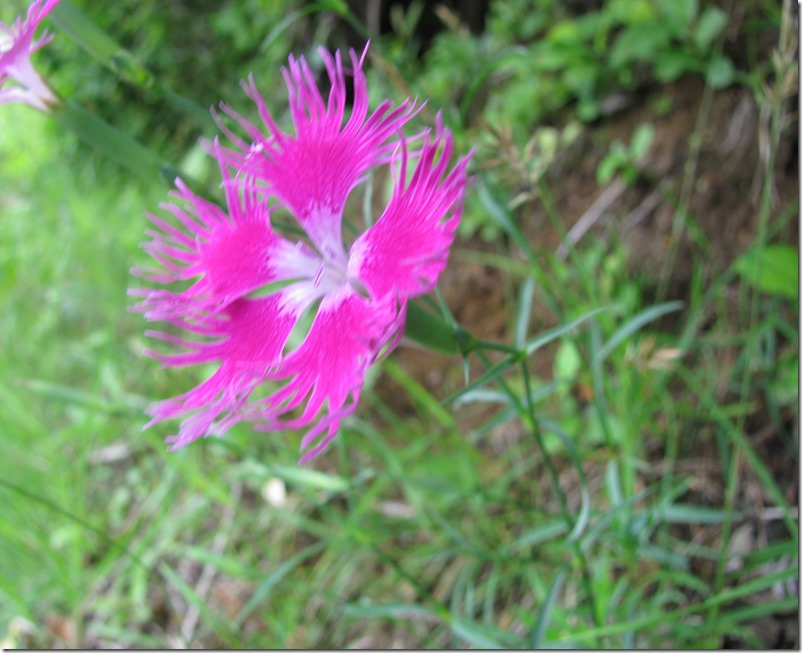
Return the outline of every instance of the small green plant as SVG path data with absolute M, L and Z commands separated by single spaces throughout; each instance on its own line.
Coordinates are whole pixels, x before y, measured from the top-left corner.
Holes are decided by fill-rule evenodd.
M 637 127 L 628 146 L 620 141 L 613 142 L 608 153 L 602 159 L 597 167 L 596 176 L 599 185 L 603 186 L 609 184 L 616 174 L 620 174 L 628 184 L 632 184 L 637 178 L 639 174 L 639 167 L 645 160 L 650 148 L 654 135 L 654 129 L 652 125 L 647 123 Z

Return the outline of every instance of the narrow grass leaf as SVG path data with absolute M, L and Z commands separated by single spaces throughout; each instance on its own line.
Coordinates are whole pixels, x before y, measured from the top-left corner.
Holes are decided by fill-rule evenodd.
M 500 581 L 499 564 L 493 564 L 487 581 L 484 588 L 484 597 L 482 613 L 482 620 L 484 624 L 488 625 L 493 622 L 494 614 L 494 606 L 496 602 L 497 590 Z
M 488 214 L 515 242 L 526 254 L 530 264 L 534 264 L 537 260 L 537 256 L 529 241 L 517 225 L 511 213 L 501 201 L 495 197 L 490 189 L 490 185 L 483 179 L 477 184 L 477 196 Z
M 537 527 L 526 532 L 514 541 L 512 548 L 514 550 L 518 550 L 533 546 L 537 546 L 556 538 L 563 536 L 568 530 L 568 526 L 564 520 L 558 520 Z
M 267 470 L 273 475 L 288 483 L 315 490 L 323 490 L 333 492 L 343 492 L 349 489 L 350 485 L 349 481 L 341 476 L 329 474 L 306 468 L 289 466 L 267 465 Z
M 533 302 L 535 286 L 535 280 L 533 276 L 528 276 L 520 290 L 515 325 L 515 346 L 520 350 L 523 346 L 528 332 L 529 324 Z
M 454 403 L 456 407 L 467 404 L 474 403 L 487 403 L 503 405 L 510 405 L 511 401 L 507 393 L 497 390 L 482 388 L 478 388 L 464 394 L 458 399 Z
M 453 617 L 451 624 L 452 633 L 456 636 L 476 649 L 491 650 L 506 649 L 508 647 L 498 639 L 499 632 L 490 627 L 479 624 L 473 621 L 466 620 L 459 617 Z
M 190 546 L 183 550 L 183 554 L 187 557 L 198 561 L 206 565 L 210 565 L 216 569 L 231 577 L 251 580 L 258 577 L 261 573 L 257 570 L 247 566 L 229 556 L 218 555 L 206 549 L 195 546 Z
M 799 603 L 798 596 L 788 596 L 780 599 L 761 601 L 755 604 L 744 607 L 729 609 L 720 616 L 721 621 L 725 624 L 736 624 L 753 621 L 758 619 L 767 618 L 776 619 L 779 615 L 799 613 Z
M 799 533 L 798 521 L 791 516 L 791 509 L 784 494 L 777 484 L 772 474 L 755 451 L 742 431 L 736 427 L 722 411 L 709 389 L 701 386 L 697 377 L 682 368 L 677 368 L 687 386 L 702 400 L 702 407 L 706 412 L 723 430 L 732 441 L 735 446 L 739 448 L 775 504 L 782 509 L 782 518 L 798 549 Z
M 544 602 L 539 611 L 538 616 L 532 629 L 528 643 L 528 648 L 533 649 L 538 649 L 542 648 L 546 629 L 550 623 L 553 611 L 566 576 L 566 571 L 562 570 L 556 576 L 551 586 Z
M 388 603 L 375 605 L 366 603 L 348 603 L 341 607 L 342 615 L 363 619 L 383 619 L 387 618 L 412 621 L 419 620 L 430 622 L 440 622 L 440 616 L 425 605 L 398 602 L 400 603 Z
M 474 337 L 462 328 L 423 308 L 413 301 L 407 305 L 407 316 L 404 337 L 437 352 L 452 355 L 466 353 L 476 347 L 477 342 Z
M 309 558 L 317 554 L 330 544 L 328 540 L 321 540 L 299 552 L 281 564 L 266 578 L 258 586 L 247 603 L 238 614 L 235 620 L 235 624 L 239 628 L 262 602 L 269 597 L 273 589 L 277 586 L 298 566 Z
M 786 245 L 767 245 L 763 247 L 751 249 L 740 255 L 733 265 L 734 269 L 745 281 L 758 290 L 767 294 L 775 295 L 798 301 L 799 295 L 799 253 L 796 248 Z
M 742 518 L 742 513 L 735 511 L 729 513 L 726 511 L 708 507 L 682 504 L 672 504 L 661 508 L 655 512 L 655 518 L 666 523 L 697 524 L 715 524 Z
M 544 419 L 540 422 L 561 441 L 567 452 L 570 460 L 577 472 L 579 478 L 580 484 L 581 503 L 579 512 L 575 519 L 573 528 L 567 539 L 568 544 L 576 541 L 581 537 L 588 523 L 590 515 L 590 496 L 587 479 L 579 453 L 573 441 L 557 423 L 547 419 Z
M 631 319 L 614 332 L 609 339 L 600 349 L 596 354 L 600 361 L 604 361 L 615 348 L 647 324 L 667 314 L 681 309 L 685 303 L 678 301 L 672 301 L 660 305 L 649 307 Z
M 212 627 L 217 635 L 229 640 L 229 645 L 237 642 L 236 631 L 231 623 L 224 620 L 209 607 L 204 599 L 198 595 L 195 589 L 184 580 L 179 573 L 175 571 L 167 563 L 162 563 L 159 567 L 159 571 L 166 581 L 178 591 L 187 604 L 193 606 L 200 614 L 207 625 Z M 192 642 L 184 642 L 188 647 Z
M 576 319 L 566 324 L 550 329 L 526 343 L 524 349 L 527 357 L 544 346 L 566 334 L 578 326 L 586 322 L 595 316 L 609 309 L 606 307 L 595 309 Z
M 383 363 L 382 368 L 388 376 L 401 386 L 405 392 L 421 409 L 421 413 L 432 416 L 445 428 L 455 428 L 454 418 L 451 412 L 443 408 L 438 401 L 426 388 L 407 372 L 393 359 L 386 359 Z
M 33 379 L 23 379 L 19 381 L 21 386 L 49 399 L 53 399 L 99 412 L 115 414 L 115 415 L 130 414 L 139 416 L 148 403 L 146 399 L 140 396 L 126 395 L 126 402 L 119 402 L 111 401 L 94 394 L 46 381 Z
M 477 388 L 479 388 L 498 377 L 507 369 L 518 362 L 513 357 L 508 357 L 488 368 L 486 372 L 463 388 L 442 400 L 442 405 L 447 405 L 454 402 L 461 397 Z

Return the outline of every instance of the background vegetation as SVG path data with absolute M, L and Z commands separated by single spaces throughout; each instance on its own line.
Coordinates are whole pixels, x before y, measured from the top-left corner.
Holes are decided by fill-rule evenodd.
M 424 2 L 191 2 L 66 0 L 53 17 L 54 41 L 35 58 L 58 92 L 97 113 L 203 184 L 214 171 L 196 139 L 216 133 L 202 112 L 182 111 L 167 96 L 172 91 L 204 108 L 224 99 L 242 113 L 251 110 L 237 83 L 251 71 L 278 115 L 287 100 L 278 70 L 292 51 L 319 65 L 315 47 L 360 49 L 371 38 L 368 74 L 372 99 L 429 98 L 422 125 L 441 107 L 463 153 L 475 146 L 474 180 L 458 242 L 441 285 L 442 301 L 469 332 L 529 351 L 525 359 L 484 354 L 465 361 L 400 349 L 374 371 L 360 408 L 328 452 L 309 466 L 297 467 L 298 439 L 294 433 L 255 434 L 245 425 L 172 454 L 165 451 L 166 425 L 141 433 L 144 405 L 192 386 L 199 370 L 163 371 L 142 355 L 144 320 L 129 310 L 129 269 L 143 260 L 144 214 L 165 199 L 167 188 L 145 170 L 140 177 L 94 152 L 47 117 L 21 106 L 0 106 L 0 449 L 0 635 L 4 646 L 129 647 L 798 647 L 798 225 L 797 6 L 792 2 L 675 0 Z M 61 30 L 65 8 L 76 7 L 125 49 L 103 61 Z M 7 23 L 26 8 L 17 1 L 0 14 Z

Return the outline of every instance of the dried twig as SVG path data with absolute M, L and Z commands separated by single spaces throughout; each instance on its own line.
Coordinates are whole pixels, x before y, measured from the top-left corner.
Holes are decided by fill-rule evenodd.
M 624 179 L 618 178 L 610 184 L 591 206 L 586 211 L 571 229 L 556 251 L 556 255 L 559 260 L 565 260 L 568 254 L 569 247 L 574 247 L 585 234 L 602 216 L 612 203 L 617 200 L 627 187 Z

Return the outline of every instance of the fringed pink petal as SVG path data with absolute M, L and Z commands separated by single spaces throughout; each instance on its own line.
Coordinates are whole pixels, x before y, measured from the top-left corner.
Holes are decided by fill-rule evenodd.
M 331 83 L 327 104 L 323 99 L 306 60 L 291 58 L 283 73 L 289 92 L 289 99 L 295 134 L 291 135 L 280 131 L 251 77 L 245 88 L 248 95 L 256 104 L 267 132 L 263 134 L 256 133 L 254 126 L 224 105 L 222 110 L 237 121 L 254 143 L 248 146 L 235 136 L 233 141 L 238 150 L 221 149 L 222 156 L 231 165 L 239 168 L 241 173 L 258 181 L 293 212 L 316 247 L 324 238 L 340 237 L 342 211 L 350 193 L 371 168 L 391 160 L 397 149 L 396 135 L 417 111 L 414 102 L 408 100 L 395 108 L 387 100 L 368 118 L 367 82 L 362 67 L 366 50 L 359 59 L 354 51 L 350 52 L 354 82 L 353 111 L 344 125 L 346 95 L 344 66 L 339 51 L 333 56 L 321 47 L 320 52 Z
M 394 298 L 388 296 L 379 302 L 372 302 L 346 285 L 339 290 L 329 294 L 322 300 L 318 313 L 304 342 L 294 351 L 285 357 L 276 370 L 270 374 L 270 378 L 286 384 L 260 403 L 259 420 L 265 424 L 256 426 L 264 430 L 276 430 L 282 428 L 309 429 L 302 441 L 302 450 L 307 450 L 302 460 L 307 460 L 321 451 L 336 434 L 341 420 L 355 409 L 367 369 L 374 362 L 402 325 L 403 316 Z M 303 405 L 302 415 L 295 418 L 286 418 L 286 414 Z
M 222 312 L 228 319 L 211 318 L 212 326 L 200 324 L 197 330 L 202 336 L 214 333 L 222 337 L 210 341 L 194 342 L 166 334 L 150 333 L 156 337 L 188 351 L 164 354 L 149 350 L 148 354 L 161 361 L 165 367 L 220 362 L 220 366 L 210 378 L 184 394 L 155 404 L 147 411 L 154 417 L 146 427 L 168 419 L 183 418 L 178 434 L 167 438 L 174 450 L 211 433 L 220 434 L 241 418 L 240 410 L 254 389 L 266 379 L 279 363 L 284 346 L 298 316 L 281 308 L 281 295 L 275 294 L 263 298 L 253 299 L 240 299 L 227 306 Z
M 29 7 L 24 21 L 20 17 L 9 27 L 0 22 L 0 29 L 5 33 L 7 42 L 0 45 L 0 103 L 18 102 L 27 104 L 46 113 L 50 106 L 58 103 L 58 99 L 48 85 L 36 71 L 30 61 L 31 54 L 42 47 L 52 39 L 51 35 L 45 34 L 35 41 L 33 37 L 41 21 L 50 13 L 60 0 L 35 0 Z M 18 85 L 3 88 L 9 79 L 14 80 Z
M 161 269 L 152 270 L 138 269 L 134 273 L 154 282 L 164 284 L 181 281 L 196 280 L 182 292 L 160 290 L 134 291 L 146 298 L 134 308 L 142 312 L 150 320 L 164 319 L 174 313 L 196 314 L 225 307 L 230 303 L 269 284 L 303 275 L 303 269 L 288 277 L 271 264 L 272 253 L 294 246 L 275 232 L 270 223 L 270 212 L 264 200 L 258 198 L 254 185 L 239 186 L 231 183 L 227 167 L 221 163 L 227 206 L 226 212 L 215 204 L 196 195 L 180 180 L 176 180 L 177 191 L 173 193 L 184 205 L 166 204 L 161 207 L 173 214 L 173 223 L 156 216 L 148 216 L 156 229 L 147 231 L 152 240 L 143 247 L 161 265 Z M 312 260 L 308 265 L 308 276 L 315 275 L 315 266 Z
M 427 134 L 418 156 L 417 166 L 410 180 L 406 183 L 407 153 L 403 147 L 400 168 L 393 196 L 380 219 L 357 239 L 351 247 L 348 269 L 349 278 L 358 279 L 368 290 L 373 297 L 382 297 L 391 292 L 401 299 L 426 293 L 433 289 L 441 272 L 446 265 L 448 253 L 461 215 L 461 202 L 467 181 L 466 169 L 471 155 L 460 160 L 450 173 L 446 174 L 452 156 L 453 140 L 451 134 L 440 126 L 438 117 L 437 135 L 432 142 Z

